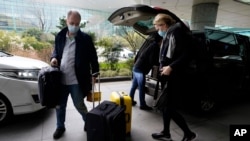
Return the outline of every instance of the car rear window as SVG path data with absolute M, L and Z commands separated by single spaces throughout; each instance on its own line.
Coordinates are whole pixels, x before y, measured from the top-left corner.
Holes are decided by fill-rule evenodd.
M 154 17 L 149 18 L 151 19 L 145 20 L 141 20 L 136 23 L 137 24 L 143 27 L 146 27 L 148 29 L 154 28 L 153 21 Z
M 238 44 L 234 34 L 228 32 L 224 32 L 219 30 L 207 30 L 206 32 L 208 40 L 209 39 L 214 40 L 227 44 L 235 45 Z

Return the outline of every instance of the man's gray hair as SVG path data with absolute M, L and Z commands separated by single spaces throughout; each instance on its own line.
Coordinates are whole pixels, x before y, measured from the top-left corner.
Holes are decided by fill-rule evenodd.
M 67 18 L 71 16 L 73 14 L 78 16 L 81 21 L 81 16 L 79 12 L 76 10 L 70 10 L 67 15 Z

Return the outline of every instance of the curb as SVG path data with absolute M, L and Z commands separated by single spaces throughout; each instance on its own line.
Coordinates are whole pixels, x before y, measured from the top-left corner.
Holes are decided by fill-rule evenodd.
M 131 76 L 120 76 L 118 77 L 108 77 L 100 78 L 100 82 L 109 82 L 122 81 L 127 81 L 132 79 Z

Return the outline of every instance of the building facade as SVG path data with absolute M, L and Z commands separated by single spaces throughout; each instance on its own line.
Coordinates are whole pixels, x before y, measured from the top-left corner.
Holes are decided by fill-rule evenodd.
M 81 14 L 82 18 L 82 23 L 86 22 L 86 26 L 83 30 L 87 32 L 91 31 L 95 33 L 99 36 L 113 34 L 114 30 L 114 27 L 107 19 L 110 13 L 106 12 L 88 9 L 82 9 L 73 7 L 69 7 L 64 5 L 53 4 L 49 3 L 26 0 L 0 0 L 0 30 L 6 30 L 20 32 L 24 31 L 31 28 L 37 28 L 45 32 L 57 32 L 60 30 L 56 26 L 60 25 L 59 18 L 66 18 L 67 13 L 70 9 L 74 9 L 78 10 Z

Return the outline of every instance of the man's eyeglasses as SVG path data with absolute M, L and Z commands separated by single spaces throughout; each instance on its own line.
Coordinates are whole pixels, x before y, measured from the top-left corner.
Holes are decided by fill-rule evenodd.
M 155 24 L 153 25 L 159 27 L 160 26 L 164 26 L 166 24 Z

